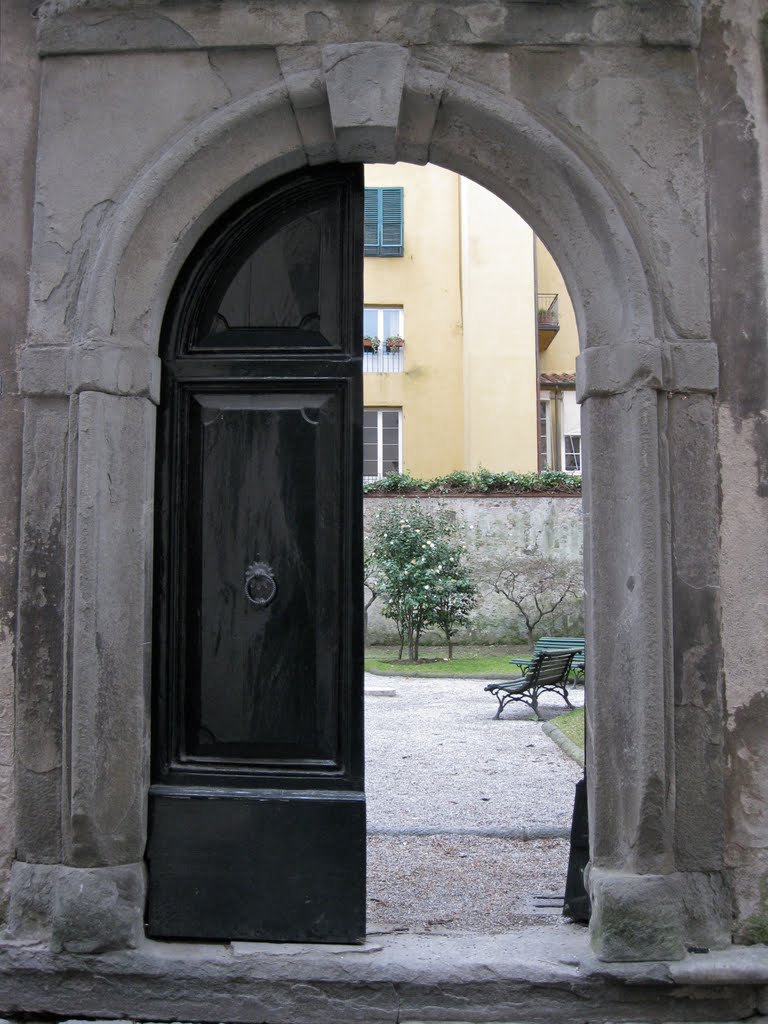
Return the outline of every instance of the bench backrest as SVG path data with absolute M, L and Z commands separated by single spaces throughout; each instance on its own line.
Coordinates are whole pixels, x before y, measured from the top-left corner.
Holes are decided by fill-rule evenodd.
M 585 639 L 577 637 L 541 637 L 536 641 L 534 649 L 534 656 L 544 652 L 574 650 L 576 654 L 574 661 L 574 667 L 583 668 L 584 662 L 584 653 Z
M 526 672 L 525 683 L 541 685 L 550 684 L 556 685 L 566 681 L 573 660 L 578 651 L 572 649 L 565 651 L 551 652 L 543 651 L 535 656 Z

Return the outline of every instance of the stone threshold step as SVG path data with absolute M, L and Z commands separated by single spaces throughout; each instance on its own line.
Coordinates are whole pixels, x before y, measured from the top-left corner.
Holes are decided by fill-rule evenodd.
M 768 950 L 764 947 L 733 947 L 722 952 L 694 955 L 675 963 L 605 964 L 591 956 L 585 929 L 559 922 L 499 935 L 439 934 L 371 934 L 363 946 L 246 943 L 216 944 L 145 942 L 137 950 L 99 954 L 52 953 L 43 945 L 8 942 L 0 944 L 0 1015 L 9 1019 L 228 1022 L 235 1024 L 456 1024 L 542 1024 L 549 1021 L 598 1024 L 664 1024 L 672 1022 L 733 1022 L 768 1013 Z
M 138 1020 L 123 1020 L 117 1019 L 97 1020 L 81 1018 L 71 1018 L 66 1020 L 46 1021 L 35 1021 L 34 1024 L 163 1024 L 163 1022 L 158 1022 Z M 470 1021 L 446 1020 L 441 1021 L 429 1020 L 402 1020 L 397 1024 L 474 1024 Z M 664 1024 L 744 1024 L 744 1020 L 719 1022 L 709 1021 L 693 1021 L 689 1019 L 685 1021 L 669 1021 Z M 19 1018 L 0 1018 L 0 1024 L 31 1024 L 27 1020 Z M 765 1024 L 768 1020 L 768 1016 L 749 1016 L 748 1024 Z M 215 1022 L 174 1022 L 174 1024 L 215 1024 Z M 646 1021 L 637 1020 L 625 1022 L 623 1024 L 646 1024 Z M 522 1022 L 508 1021 L 510 1022 L 493 1022 L 493 1024 L 522 1024 Z M 556 1024 L 565 1024 L 559 1018 Z

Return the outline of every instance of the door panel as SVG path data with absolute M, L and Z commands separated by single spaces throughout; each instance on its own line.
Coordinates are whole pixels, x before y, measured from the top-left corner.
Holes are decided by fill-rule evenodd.
M 328 620 L 324 610 L 339 607 L 339 524 L 342 508 L 334 455 L 341 447 L 343 408 L 338 394 L 210 394 L 193 392 L 189 399 L 190 484 L 187 511 L 188 532 L 200 547 L 201 559 L 188 579 L 186 616 L 189 645 L 186 676 L 187 734 L 182 759 L 216 757 L 263 761 L 271 758 L 323 760 L 338 771 L 337 728 L 331 711 L 336 705 L 335 689 L 339 666 L 329 652 L 339 651 L 338 616 Z M 253 580 L 260 572 L 266 591 L 254 599 L 246 585 L 249 569 Z
M 314 794 L 303 797 L 255 791 L 243 796 L 194 795 L 182 800 L 158 795 L 153 802 L 153 839 L 151 921 L 153 934 L 217 940 L 237 937 L 275 941 L 356 942 L 364 938 L 365 858 L 360 836 L 365 834 L 365 806 L 362 794 Z
M 365 808 L 362 777 L 362 618 L 359 600 L 362 550 L 361 479 L 361 354 L 357 351 L 362 310 L 362 174 L 359 166 L 306 170 L 250 196 L 204 238 L 180 278 L 165 320 L 164 381 L 158 435 L 153 756 L 148 854 L 150 934 L 169 937 L 335 941 L 361 941 L 364 936 L 365 876 Z M 236 325 L 214 333 L 221 346 L 210 343 L 211 310 L 226 307 Z M 301 322 L 313 302 L 319 316 Z

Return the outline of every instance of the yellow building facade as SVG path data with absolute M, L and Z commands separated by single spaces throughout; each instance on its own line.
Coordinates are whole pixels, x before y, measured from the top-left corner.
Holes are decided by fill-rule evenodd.
M 424 479 L 461 469 L 528 472 L 543 468 L 580 469 L 580 425 L 572 385 L 578 341 L 574 312 L 556 263 L 529 227 L 509 206 L 475 183 L 434 165 L 371 165 L 366 168 L 366 229 L 364 345 L 365 479 L 399 470 Z

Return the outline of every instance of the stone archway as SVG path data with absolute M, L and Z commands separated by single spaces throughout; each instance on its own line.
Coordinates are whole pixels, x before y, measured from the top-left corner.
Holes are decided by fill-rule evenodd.
M 556 254 L 575 304 L 584 349 L 578 363 L 578 392 L 584 404 L 588 658 L 595 693 L 590 719 L 593 939 L 598 954 L 607 960 L 680 958 L 688 944 L 718 946 L 728 941 L 729 913 L 719 857 L 722 832 L 696 850 L 696 834 L 705 830 L 711 791 L 696 798 L 692 780 L 706 778 L 723 787 L 708 747 L 721 716 L 713 683 L 702 742 L 684 740 L 692 719 L 672 687 L 688 657 L 716 646 L 717 604 L 710 587 L 717 564 L 692 551 L 684 536 L 697 517 L 695 496 L 715 488 L 714 464 L 699 468 L 697 452 L 712 446 L 717 366 L 715 346 L 697 333 L 687 337 L 671 325 L 656 279 L 654 249 L 623 185 L 567 126 L 452 69 L 451 51 L 423 56 L 397 44 L 363 43 L 280 49 L 275 67 L 263 69 L 262 86 L 240 99 L 215 107 L 179 131 L 91 219 L 69 264 L 75 287 L 34 304 L 22 368 L 32 438 L 55 430 L 45 398 L 59 397 L 58 416 L 70 422 L 67 480 L 44 462 L 26 473 L 27 502 L 35 502 L 42 478 L 64 488 L 69 515 L 62 577 L 66 582 L 64 687 L 60 710 L 67 735 L 58 783 L 44 798 L 65 808 L 43 823 L 35 787 L 21 785 L 19 799 L 20 852 L 12 882 L 12 917 L 22 934 L 34 891 L 55 890 L 50 919 L 54 946 L 77 951 L 131 946 L 141 933 L 147 780 L 154 406 L 158 396 L 157 346 L 163 310 L 179 268 L 204 230 L 236 199 L 264 181 L 308 162 L 430 160 L 473 178 L 516 208 Z M 31 678 L 21 670 L 18 733 L 22 757 L 41 728 Z M 698 592 L 696 636 L 676 626 L 693 590 Z M 22 629 L 34 630 L 36 610 L 24 607 Z M 683 485 L 674 487 L 669 460 L 676 458 Z M 713 504 L 701 528 L 715 530 Z

